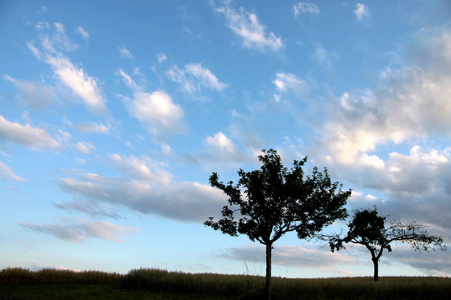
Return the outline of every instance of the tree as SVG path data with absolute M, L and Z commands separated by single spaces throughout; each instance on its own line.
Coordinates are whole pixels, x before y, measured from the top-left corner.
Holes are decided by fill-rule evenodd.
M 252 242 L 257 241 L 266 246 L 266 270 L 265 293 L 267 299 L 271 299 L 271 253 L 274 242 L 287 232 L 296 231 L 300 239 L 312 237 L 325 226 L 330 224 L 337 219 L 343 219 L 347 217 L 347 212 L 344 206 L 352 191 L 342 191 L 342 186 L 337 182 L 332 183 L 325 168 L 323 174 L 315 167 L 311 176 L 305 176 L 302 168 L 308 158 L 299 161 L 295 160 L 290 171 L 282 164 L 281 159 L 275 150 L 271 149 L 267 151 L 262 150 L 263 154 L 259 156 L 259 160 L 262 164 L 261 169 L 247 172 L 241 169 L 237 172 L 240 178 L 235 186 L 232 180 L 227 184 L 220 182 L 217 173 L 212 173 L 209 179 L 211 186 L 220 189 L 229 197 L 228 204 L 222 208 L 222 219 L 215 222 L 212 216 L 203 224 L 230 236 L 247 235 Z M 240 212 L 237 220 L 234 214 Z
M 408 224 L 404 224 L 399 222 L 390 222 L 388 227 L 386 227 L 386 217 L 379 216 L 376 207 L 372 210 L 364 209 L 355 211 L 353 218 L 348 225 L 348 234 L 343 239 L 339 235 L 329 236 L 329 243 L 332 252 L 347 248 L 343 245 L 347 243 L 359 244 L 364 246 L 369 250 L 374 267 L 374 281 L 378 281 L 378 264 L 385 248 L 388 252 L 392 252 L 391 243 L 406 243 L 412 246 L 416 250 L 429 252 L 430 248 L 435 251 L 434 247 L 437 246 L 442 250 L 446 250 L 442 237 L 438 236 L 430 235 L 423 228 L 425 226 L 414 221 Z

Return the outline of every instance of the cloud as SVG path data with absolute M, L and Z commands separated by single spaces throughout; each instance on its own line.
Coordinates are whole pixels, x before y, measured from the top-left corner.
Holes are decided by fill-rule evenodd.
M 158 53 L 157 55 L 157 59 L 159 63 L 161 63 L 167 59 L 167 56 L 163 53 Z
M 369 19 L 371 15 L 370 12 L 369 8 L 363 4 L 359 3 L 357 3 L 355 7 L 354 14 L 355 14 L 358 21 L 364 21 Z
M 0 160 L 0 179 L 3 180 L 12 180 L 10 179 L 17 181 L 25 181 L 25 180 L 17 175 L 6 165 L 2 162 Z
M 136 231 L 136 229 L 115 224 L 103 221 L 92 222 L 81 219 L 79 219 L 74 222 L 65 221 L 59 224 L 45 224 L 41 225 L 37 224 L 23 222 L 17 223 L 22 227 L 32 231 L 43 233 L 51 234 L 64 240 L 75 242 L 80 242 L 92 238 L 96 238 L 108 240 L 118 243 L 123 242 L 118 236 L 128 236 L 131 232 Z
M 290 246 L 286 245 L 280 246 L 276 244 L 272 252 L 272 263 L 275 265 L 296 267 L 299 268 L 319 268 L 325 270 L 337 269 L 340 265 L 352 265 L 356 263 L 356 259 L 345 252 L 341 253 L 331 253 L 328 247 L 320 248 L 316 248 L 309 245 L 303 247 L 301 246 Z M 247 247 L 235 248 L 231 248 L 224 251 L 223 254 L 225 257 L 242 261 L 254 261 L 265 262 L 265 247 L 262 245 L 252 245 Z
M 104 203 L 94 202 L 81 199 L 77 199 L 61 203 L 53 203 L 54 206 L 59 209 L 64 210 L 71 212 L 76 211 L 74 212 L 83 213 L 89 215 L 93 217 L 106 217 L 114 219 L 122 219 L 123 217 L 116 212 L 118 208 L 114 208 Z
M 70 89 L 76 96 L 78 96 L 91 112 L 98 113 L 104 113 L 107 111 L 106 104 L 106 100 L 102 94 L 102 92 L 97 83 L 97 79 L 87 74 L 85 70 L 74 65 L 61 51 L 71 51 L 75 50 L 79 47 L 68 39 L 65 30 L 64 25 L 60 23 L 54 23 L 56 31 L 53 35 L 47 34 L 45 31 L 51 27 L 46 23 L 39 23 L 37 27 L 40 33 L 41 50 L 37 48 L 32 41 L 26 43 L 31 52 L 40 60 L 43 58 L 45 62 L 51 66 L 57 79 L 66 87 Z M 16 81 L 8 76 L 8 79 L 16 83 L 21 89 L 25 95 L 25 99 L 33 105 L 40 108 L 44 105 L 53 102 L 52 98 L 62 98 L 61 95 L 56 95 L 53 88 L 46 87 L 16 80 Z M 78 27 L 76 31 L 85 36 L 85 32 L 82 27 Z M 36 95 L 44 95 L 40 98 Z
M 424 138 L 432 134 L 451 134 L 451 124 L 448 119 L 451 112 L 451 93 L 449 85 L 451 78 L 451 50 L 451 34 L 450 30 L 426 31 L 415 37 L 415 44 L 406 47 L 406 66 L 395 70 L 389 69 L 384 70 L 384 77 L 381 85 L 376 90 L 360 90 L 356 89 L 345 93 L 338 99 L 330 103 L 330 109 L 325 112 L 329 117 L 322 130 L 324 137 L 320 148 L 325 149 L 340 161 L 350 163 L 359 159 L 360 154 L 374 151 L 378 145 L 389 143 L 399 144 L 408 141 L 413 138 Z M 418 49 L 414 51 L 409 49 Z
M 26 81 L 22 81 L 11 77 L 6 73 L 3 78 L 15 84 L 18 88 L 20 92 L 21 97 L 18 97 L 19 99 L 29 105 L 33 109 L 42 109 L 48 105 L 54 103 L 55 99 L 57 99 L 57 93 L 54 87 L 47 86 L 37 83 Z
M 451 273 L 451 264 L 449 261 L 449 255 L 442 251 L 432 251 L 428 253 L 420 253 L 413 250 L 410 246 L 405 245 L 393 250 L 393 252 L 387 255 L 386 259 L 394 259 L 402 263 L 410 266 L 419 270 L 423 272 L 429 276 L 438 276 L 449 277 Z M 382 256 L 382 261 L 384 258 Z
M 30 41 L 26 42 L 27 46 L 30 50 L 36 57 L 39 61 L 41 58 L 41 54 L 39 50 L 34 46 L 34 42 Z
M 29 124 L 23 125 L 6 120 L 3 116 L 0 115 L 0 140 L 6 140 L 6 141 L 25 146 L 30 147 L 34 149 L 43 148 L 47 148 L 56 150 L 60 149 L 62 145 L 57 141 L 48 133 L 43 129 L 31 127 Z
M 70 40 L 65 31 L 65 27 L 62 23 L 56 22 L 54 24 L 56 31 L 54 35 L 50 37 L 45 35 L 41 37 L 41 41 L 43 46 L 47 51 L 52 52 L 57 52 L 56 47 L 63 49 L 65 51 L 74 51 L 80 47 L 75 43 Z
M 145 168 L 138 169 L 125 161 L 124 166 L 117 166 L 118 170 L 123 170 L 126 177 L 105 177 L 94 174 L 79 174 L 80 179 L 68 178 L 63 178 L 60 184 L 65 191 L 76 194 L 86 201 L 111 205 L 121 209 L 125 208 L 138 213 L 155 215 L 182 222 L 203 222 L 210 216 L 215 216 L 224 204 L 224 195 L 219 191 L 209 186 L 193 182 L 179 182 L 172 180 L 168 182 L 163 182 L 152 175 L 146 175 L 147 171 Z
M 123 97 L 125 100 L 124 102 L 130 114 L 141 122 L 148 130 L 159 138 L 163 138 L 163 133 L 179 133 L 184 131 L 183 118 L 184 120 L 184 111 L 179 105 L 175 104 L 170 96 L 165 92 L 160 90 L 152 92 L 153 93 L 144 92 L 142 88 L 136 84 L 132 78 L 121 69 L 119 69 L 119 75 L 123 78 L 124 84 L 133 91 L 133 98 Z
M 83 27 L 79 26 L 78 28 L 77 26 L 76 32 L 80 34 L 86 42 L 87 41 L 89 40 L 89 34 Z
M 224 15 L 226 19 L 226 24 L 235 34 L 241 38 L 242 44 L 245 48 L 256 49 L 263 52 L 270 51 L 276 52 L 282 49 L 284 45 L 281 38 L 276 36 L 273 32 L 266 32 L 265 26 L 261 25 L 256 14 L 247 12 L 243 7 L 240 7 L 239 11 L 234 10 L 230 5 L 230 1 L 224 1 L 222 7 L 215 7 L 216 12 Z
M 173 175 L 163 169 L 156 164 L 151 158 L 144 156 L 140 159 L 135 157 L 136 156 L 125 157 L 118 154 L 111 154 L 109 156 L 114 166 L 125 174 L 129 175 L 132 178 L 143 180 L 147 180 L 164 184 L 169 184 L 173 179 Z
M 139 120 L 144 125 L 148 128 L 149 131 L 158 136 L 161 136 L 162 132 L 183 132 L 183 127 L 182 123 L 184 115 L 183 109 L 178 105 L 174 103 L 169 95 L 163 91 L 156 91 L 151 93 L 143 92 L 136 92 L 133 99 L 127 107 L 131 115 Z
M 90 155 L 92 150 L 95 150 L 95 146 L 89 143 L 85 142 L 78 142 L 75 146 L 78 150 L 84 153 Z
M 338 55 L 336 52 L 327 50 L 320 44 L 318 44 L 315 48 L 314 53 L 311 55 L 311 59 L 318 64 L 328 71 L 332 71 L 334 62 L 338 59 Z
M 134 57 L 129 50 L 124 47 L 126 46 L 120 46 L 119 49 L 120 54 L 121 58 L 134 59 Z
M 101 122 L 89 122 L 76 124 L 72 124 L 70 121 L 66 120 L 66 124 L 67 123 L 72 127 L 81 132 L 90 134 L 93 133 L 102 134 L 106 134 L 110 133 L 111 129 L 111 127 L 109 124 L 105 124 Z
M 305 98 L 309 90 L 309 86 L 307 82 L 301 78 L 300 78 L 293 74 L 289 73 L 277 73 L 276 78 L 273 82 L 275 85 L 279 94 L 274 96 L 277 102 L 280 98 L 280 93 L 286 93 L 289 91 L 293 92 L 297 97 L 299 99 Z
M 89 75 L 81 68 L 76 67 L 69 59 L 59 54 L 55 56 L 48 55 L 46 62 L 52 66 L 57 77 L 63 84 L 71 89 L 73 93 L 80 97 L 91 112 L 104 113 L 107 111 L 106 105 L 106 100 L 103 96 L 101 91 L 97 84 L 97 80 Z
M 172 80 L 181 84 L 183 92 L 192 93 L 200 92 L 201 88 L 206 88 L 212 90 L 221 91 L 227 87 L 227 84 L 220 82 L 216 76 L 208 69 L 202 67 L 201 63 L 193 64 L 186 64 L 184 70 L 179 69 L 176 65 L 172 66 L 168 72 L 167 71 L 167 76 Z
M 185 158 L 189 161 L 193 162 L 196 164 L 200 164 L 203 169 L 209 172 L 213 168 L 217 169 L 221 167 L 232 168 L 238 167 L 238 163 L 247 162 L 252 159 L 249 154 L 239 149 L 231 138 L 227 137 L 223 132 L 220 131 L 212 136 L 207 136 L 204 140 L 204 149 L 197 152 L 194 156 L 188 155 Z M 199 163 L 200 160 L 203 163 Z
M 316 4 L 299 2 L 299 3 L 293 6 L 294 11 L 294 15 L 297 17 L 301 13 L 314 15 L 318 15 L 320 14 L 320 10 L 319 10 L 317 5 Z

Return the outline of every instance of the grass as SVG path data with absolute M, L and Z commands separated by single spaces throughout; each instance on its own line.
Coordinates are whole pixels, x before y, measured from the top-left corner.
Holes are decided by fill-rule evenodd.
M 171 272 L 155 269 L 135 269 L 126 274 L 108 273 L 97 271 L 75 272 L 64 270 L 45 269 L 37 271 L 32 271 L 20 268 L 8 268 L 0 271 L 0 300 L 13 299 L 183 299 L 261 299 L 264 286 L 264 277 L 245 275 L 193 274 L 178 272 Z M 372 277 L 348 278 L 311 279 L 291 279 L 274 277 L 272 288 L 272 296 L 273 300 L 296 299 L 446 299 L 451 299 L 451 278 L 443 277 L 381 277 L 378 282 L 373 282 Z

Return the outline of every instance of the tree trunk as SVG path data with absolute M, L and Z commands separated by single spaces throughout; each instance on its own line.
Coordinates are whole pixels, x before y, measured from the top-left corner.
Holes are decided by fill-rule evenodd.
M 374 266 L 374 281 L 378 281 L 378 262 L 379 260 L 377 258 L 373 257 L 372 259 Z
M 266 299 L 271 300 L 271 257 L 272 247 L 272 243 L 268 243 L 267 245 L 266 243 L 266 271 L 265 290 L 265 295 Z

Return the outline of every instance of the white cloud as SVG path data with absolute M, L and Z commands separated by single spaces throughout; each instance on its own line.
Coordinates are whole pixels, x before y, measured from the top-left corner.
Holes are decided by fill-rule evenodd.
M 299 2 L 299 3 L 293 6 L 294 11 L 294 15 L 297 16 L 301 13 L 314 15 L 318 15 L 320 14 L 320 10 L 319 10 L 317 5 L 312 3 Z
M 27 46 L 30 50 L 36 57 L 39 61 L 41 58 L 41 54 L 39 50 L 35 47 L 33 42 L 31 41 L 27 42 L 26 41 Z
M 8 180 L 11 179 L 17 181 L 25 181 L 25 180 L 17 175 L 6 165 L 2 162 L 0 160 L 0 179 L 4 180 Z
M 183 125 L 184 111 L 179 105 L 175 104 L 167 93 L 163 91 L 155 91 L 151 93 L 144 92 L 135 82 L 132 78 L 121 69 L 119 69 L 119 73 L 122 77 L 125 83 L 133 92 L 133 99 L 131 99 L 124 97 L 126 106 L 130 114 L 137 119 L 148 128 L 148 130 L 157 136 L 162 138 L 164 133 L 175 133 L 184 131 Z
M 247 12 L 242 6 L 238 12 L 231 7 L 230 6 L 230 2 L 225 2 L 223 7 L 215 8 L 217 12 L 223 14 L 225 17 L 227 22 L 227 26 L 237 35 L 242 39 L 242 43 L 245 48 L 254 48 L 261 51 L 280 51 L 283 47 L 283 43 L 281 38 L 276 36 L 273 32 L 266 32 L 264 26 L 259 23 L 258 18 L 256 14 Z
M 233 144 L 232 140 L 226 137 L 222 132 L 218 132 L 212 137 L 210 137 L 210 136 L 206 138 L 206 142 L 208 145 L 213 147 L 221 152 L 232 153 L 236 151 L 235 145 Z
M 94 150 L 95 150 L 95 146 L 89 143 L 85 142 L 78 142 L 75 146 L 78 150 L 86 154 L 91 154 L 91 151 Z
M 121 58 L 134 59 L 134 57 L 129 50 L 124 47 L 126 46 L 120 46 L 119 49 L 120 54 Z
M 125 158 L 121 157 L 123 166 L 117 166 L 119 170 L 124 172 L 125 177 L 104 177 L 94 174 L 79 174 L 80 179 L 62 178 L 61 185 L 66 191 L 80 195 L 83 199 L 92 203 L 104 203 L 120 208 L 125 208 L 145 214 L 151 214 L 183 222 L 203 222 L 210 216 L 217 215 L 225 200 L 222 192 L 209 186 L 193 182 L 180 182 L 174 181 L 162 182 L 149 173 L 143 168 L 140 159 L 133 162 L 133 158 Z
M 41 41 L 47 50 L 51 52 L 55 52 L 57 51 L 55 47 L 59 47 L 66 51 L 73 51 L 79 48 L 79 46 L 75 43 L 70 40 L 66 34 L 64 25 L 62 23 L 56 22 L 54 25 L 56 29 L 56 35 L 55 33 L 52 37 L 44 36 L 43 36 Z
M 451 32 L 446 30 L 440 30 L 433 32 L 426 32 L 417 37 L 416 44 L 409 46 L 406 51 L 408 59 L 405 67 L 388 72 L 379 88 L 373 91 L 369 90 L 355 90 L 345 93 L 330 106 L 328 123 L 323 127 L 324 137 L 322 146 L 341 161 L 353 162 L 358 159 L 360 153 L 365 153 L 375 150 L 379 144 L 390 143 L 399 144 L 413 138 L 424 138 L 432 134 L 451 134 L 451 124 L 448 119 L 451 114 L 451 89 L 449 83 L 451 79 L 451 51 L 445 51 L 451 48 Z
M 48 133 L 43 129 L 31 127 L 29 124 L 23 125 L 6 120 L 3 116 L 0 115 L 0 140 L 4 140 L 25 146 L 37 149 L 38 148 L 42 148 L 59 149 L 62 145 L 57 141 Z
M 182 132 L 183 128 L 182 123 L 184 115 L 183 109 L 178 105 L 174 103 L 169 95 L 163 91 L 156 91 L 151 93 L 143 92 L 136 92 L 132 101 L 128 103 L 127 107 L 131 115 L 136 118 L 148 128 L 150 132 L 159 135 L 163 132 Z
M 277 90 L 281 93 L 285 93 L 291 91 L 299 98 L 303 97 L 308 93 L 309 87 L 306 81 L 300 78 L 293 74 L 289 73 L 277 73 L 276 78 L 273 82 L 276 86 Z
M 74 242 L 80 242 L 92 238 L 96 238 L 108 240 L 119 243 L 123 241 L 118 236 L 127 236 L 132 232 L 138 230 L 133 228 L 119 225 L 103 221 L 92 222 L 81 219 L 74 222 L 70 222 L 66 221 L 59 224 L 45 224 L 41 225 L 23 222 L 17 223 L 21 226 L 27 229 L 38 232 L 51 234 L 62 239 Z
M 159 63 L 161 63 L 167 59 L 166 55 L 163 53 L 158 53 L 157 55 L 157 59 Z
M 359 3 L 357 3 L 355 7 L 354 14 L 355 14 L 358 21 L 361 21 L 366 20 L 370 18 L 370 12 L 368 7 L 363 4 Z
M 118 154 L 109 155 L 115 167 L 132 178 L 143 180 L 147 180 L 163 184 L 169 184 L 173 179 L 173 175 L 163 169 L 156 164 L 153 160 L 148 157 L 144 156 L 140 159 L 133 156 L 127 157 L 121 156 Z
M 176 66 L 172 66 L 170 70 L 167 73 L 168 77 L 172 80 L 181 84 L 182 88 L 185 92 L 190 93 L 200 92 L 202 87 L 213 90 L 221 91 L 227 87 L 227 84 L 220 82 L 216 76 L 208 69 L 202 67 L 200 63 L 195 64 L 193 63 L 185 65 L 184 71 L 180 69 Z
M 106 134 L 110 133 L 111 127 L 109 124 L 105 124 L 101 122 L 97 122 L 73 124 L 71 122 L 67 121 L 69 124 L 71 126 L 77 130 L 82 132 L 85 133 L 89 133 Z
M 45 61 L 52 66 L 57 77 L 63 84 L 71 89 L 73 93 L 80 97 L 87 106 L 90 111 L 100 113 L 106 112 L 106 100 L 97 84 L 97 80 L 87 74 L 84 70 L 73 65 L 69 59 L 60 54 L 52 57 L 50 54 Z
M 228 162 L 233 164 L 238 162 L 242 162 L 249 158 L 243 151 L 239 150 L 232 140 L 220 131 L 213 136 L 207 136 L 204 142 L 206 149 L 198 155 L 202 160 L 204 167 L 209 167 L 209 164 L 215 165 L 219 162 Z M 229 165 L 230 168 L 233 165 Z
M 86 42 L 89 38 L 89 34 L 83 27 L 79 26 L 78 28 L 77 26 L 76 32 L 80 34 Z
M 40 38 L 42 50 L 37 49 L 32 41 L 27 42 L 27 46 L 38 59 L 44 58 L 44 61 L 51 66 L 57 78 L 63 85 L 71 90 L 76 96 L 80 97 L 83 102 L 91 112 L 104 113 L 107 111 L 106 104 L 106 100 L 102 94 L 101 90 L 98 85 L 97 79 L 89 75 L 81 68 L 74 65 L 61 51 L 72 51 L 78 48 L 78 45 L 70 41 L 65 31 L 64 25 L 58 22 L 53 24 L 55 25 L 56 33 L 52 35 L 46 34 L 45 31 L 50 26 L 37 25 L 40 32 Z M 39 98 L 35 95 L 40 93 L 31 93 L 30 90 L 38 91 L 38 85 L 16 81 L 16 84 L 20 85 L 21 89 L 27 93 L 27 98 Z M 55 93 L 50 93 L 53 89 L 46 87 L 42 87 L 44 97 L 38 97 L 45 100 L 46 103 L 53 102 L 49 97 L 58 98 L 62 98 L 61 96 L 55 97 Z M 78 27 L 76 31 L 86 38 L 88 37 L 87 33 L 82 27 Z M 32 102 L 37 103 L 37 101 L 29 101 Z
M 124 83 L 126 86 L 134 91 L 137 91 L 141 89 L 131 77 L 131 76 L 127 74 L 121 69 L 119 69 L 119 75 L 121 75 L 123 79 Z

